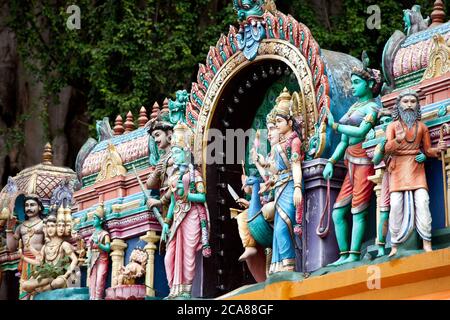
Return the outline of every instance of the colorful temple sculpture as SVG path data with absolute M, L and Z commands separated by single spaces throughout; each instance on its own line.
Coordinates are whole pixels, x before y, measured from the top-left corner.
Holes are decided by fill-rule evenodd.
M 204 64 L 199 65 L 197 80 L 188 90 L 178 90 L 173 100 L 166 98 L 161 107 L 156 101 L 149 113 L 143 106 L 136 117 L 131 113 L 117 116 L 112 128 L 108 118 L 97 122 L 97 137 L 88 139 L 78 154 L 74 170 L 51 166 L 51 146 L 46 146 L 43 163 L 12 177 L 0 195 L 0 294 L 2 298 L 47 299 L 135 300 L 209 298 L 234 299 L 450 299 L 450 22 L 446 22 L 442 1 L 436 1 L 433 13 L 425 20 L 418 5 L 404 12 L 405 33 L 396 30 L 385 46 L 381 72 L 373 68 L 365 52 L 361 60 L 342 53 L 322 49 L 307 26 L 278 10 L 272 0 L 233 1 L 240 26 L 231 28 L 210 49 Z
M 0 226 L 0 271 L 2 275 L 1 288 L 1 294 L 4 299 L 13 295 L 25 299 L 30 295 L 20 288 L 15 274 L 19 270 L 21 280 L 28 280 L 33 270 L 29 263 L 25 262 L 24 257 L 37 258 L 29 249 L 40 250 L 44 244 L 43 217 L 51 213 L 58 213 L 59 221 L 67 225 L 66 235 L 70 235 L 72 221 L 73 185 L 76 174 L 72 169 L 54 166 L 52 162 L 53 155 L 51 145 L 47 144 L 44 149 L 42 163 L 19 172 L 15 177 L 10 177 L 7 184 L 0 193 L 1 219 Z

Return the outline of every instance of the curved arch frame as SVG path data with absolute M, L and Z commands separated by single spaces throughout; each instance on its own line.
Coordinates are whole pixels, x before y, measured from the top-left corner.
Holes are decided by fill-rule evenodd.
M 293 45 L 289 42 L 277 39 L 265 39 L 260 46 L 258 56 L 254 61 L 250 61 L 245 58 L 242 52 L 238 52 L 231 56 L 218 71 L 214 77 L 203 100 L 203 105 L 201 109 L 195 129 L 194 154 L 197 163 L 201 163 L 203 175 L 206 176 L 206 157 L 208 138 L 208 133 L 214 114 L 223 91 L 231 79 L 237 75 L 240 71 L 256 62 L 267 60 L 277 60 L 281 61 L 291 68 L 295 75 L 299 84 L 302 109 L 302 113 L 304 117 L 307 128 L 307 134 L 308 138 L 312 136 L 314 132 L 314 126 L 318 118 L 318 111 L 313 77 L 307 61 L 301 52 Z

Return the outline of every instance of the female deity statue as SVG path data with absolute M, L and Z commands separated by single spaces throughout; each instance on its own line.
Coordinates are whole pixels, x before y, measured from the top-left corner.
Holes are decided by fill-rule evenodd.
M 328 180 L 332 178 L 334 164 L 343 158 L 348 170 L 340 192 L 335 202 L 332 215 L 335 227 L 335 231 L 340 252 L 340 258 L 330 265 L 335 266 L 360 260 L 361 247 L 367 225 L 367 217 L 374 184 L 366 178 L 375 173 L 373 164 L 362 147 L 363 142 L 368 132 L 375 126 L 378 116 L 378 112 L 381 106 L 373 99 L 380 94 L 382 82 L 379 71 L 367 68 L 369 62 L 367 56 L 363 53 L 363 69 L 354 68 L 351 75 L 353 94 L 358 100 L 341 119 L 339 123 L 335 122 L 331 112 L 328 113 L 328 125 L 338 132 L 342 134 L 341 139 L 332 156 L 328 161 L 323 173 L 324 178 Z M 346 217 L 351 211 L 353 218 L 353 225 L 351 233 L 351 242 L 349 245 L 349 228 Z
M 209 257 L 211 253 L 208 241 L 208 230 L 209 226 L 207 209 L 205 205 L 206 199 L 205 188 L 201 174 L 191 165 L 191 140 L 192 136 L 186 124 L 180 122 L 175 127 L 173 131 L 171 151 L 175 169 L 174 173 L 169 179 L 169 189 L 165 196 L 170 198 L 170 204 L 163 228 L 161 237 L 166 243 L 165 268 L 170 291 L 168 298 L 173 298 L 177 297 L 190 298 L 195 271 L 197 253 L 201 248 L 204 257 Z M 162 204 L 160 200 L 150 199 L 148 203 L 149 207 Z
M 103 203 L 100 203 L 95 212 L 93 218 L 93 223 L 95 230 L 88 241 L 88 277 L 90 300 L 102 300 L 104 297 L 104 292 L 106 284 L 106 279 L 108 271 L 110 246 L 110 236 L 108 232 L 103 229 L 104 217 L 104 212 Z
M 270 180 L 263 186 L 261 193 L 266 191 L 272 187 L 275 191 L 275 207 L 274 230 L 272 250 L 272 259 L 269 271 L 269 274 L 285 271 L 295 271 L 295 248 L 296 246 L 295 235 L 301 236 L 302 232 L 303 199 L 302 190 L 302 180 L 301 161 L 302 159 L 300 122 L 294 117 L 293 102 L 297 101 L 295 93 L 293 100 L 286 87 L 277 99 L 277 103 L 274 109 L 276 127 L 280 136 L 280 142 L 274 146 L 273 154 L 276 171 L 276 175 L 272 175 Z

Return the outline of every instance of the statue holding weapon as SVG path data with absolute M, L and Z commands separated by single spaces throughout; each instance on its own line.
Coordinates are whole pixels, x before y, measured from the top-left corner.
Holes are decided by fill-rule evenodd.
M 171 149 L 175 170 L 168 182 L 169 186 L 166 196 L 170 198 L 170 205 L 164 221 L 161 239 L 166 241 L 165 268 L 170 291 L 168 298 L 180 297 L 185 298 L 190 298 L 195 271 L 197 252 L 201 250 L 204 257 L 209 257 L 211 253 L 209 242 L 209 222 L 206 204 L 206 192 L 201 174 L 191 163 L 191 132 L 185 123 L 178 123 L 174 129 Z M 149 199 L 148 203 L 158 204 L 158 200 Z

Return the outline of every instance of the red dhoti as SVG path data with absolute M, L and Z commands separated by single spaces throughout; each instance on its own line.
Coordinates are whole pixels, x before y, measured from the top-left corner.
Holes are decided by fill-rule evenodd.
M 20 272 L 20 280 L 19 299 L 22 300 L 29 300 L 30 298 L 30 294 L 26 292 L 21 289 L 21 283 L 25 281 L 29 280 L 34 270 L 34 266 L 23 259 L 23 257 L 26 257 L 33 260 L 37 258 L 31 252 L 31 251 L 24 250 L 22 254 L 23 256 L 20 260 L 18 266 L 18 272 Z
M 367 156 L 365 151 L 362 147 L 362 143 L 358 144 L 347 148 L 345 159 L 345 164 L 348 170 L 339 194 L 334 205 L 334 209 L 345 207 L 351 204 L 351 211 L 353 215 L 361 212 L 368 208 L 371 198 L 374 186 L 374 183 L 367 179 L 370 176 L 375 174 L 374 166 Z

